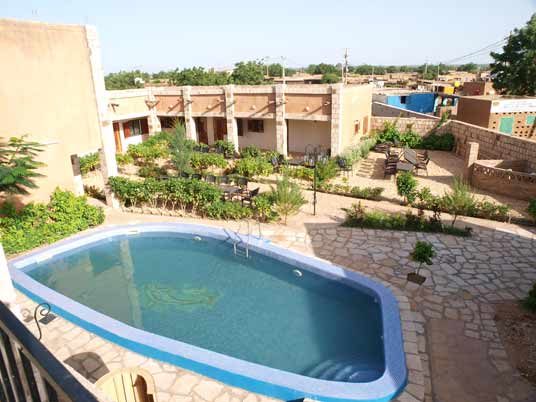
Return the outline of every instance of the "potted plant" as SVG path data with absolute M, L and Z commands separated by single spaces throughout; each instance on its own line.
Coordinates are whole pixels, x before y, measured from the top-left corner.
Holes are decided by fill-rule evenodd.
M 411 259 L 419 264 L 415 272 L 408 273 L 407 280 L 421 285 L 426 281 L 426 277 L 420 275 L 420 271 L 422 267 L 422 264 L 432 265 L 432 259 L 435 255 L 435 252 L 431 243 L 423 241 L 417 241 L 415 245 L 414 249 L 411 254 Z

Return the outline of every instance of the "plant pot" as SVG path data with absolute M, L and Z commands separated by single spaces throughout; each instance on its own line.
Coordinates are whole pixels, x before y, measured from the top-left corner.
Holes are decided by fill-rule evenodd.
M 426 278 L 426 277 L 421 275 L 414 272 L 407 274 L 407 280 L 416 284 L 421 285 L 425 282 Z

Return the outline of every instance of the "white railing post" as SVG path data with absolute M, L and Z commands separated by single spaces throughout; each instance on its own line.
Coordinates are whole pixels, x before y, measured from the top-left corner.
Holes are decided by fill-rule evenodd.
M 21 315 L 19 306 L 15 304 L 16 295 L 8 268 L 7 260 L 1 242 L 0 245 L 0 301 L 7 305 L 14 314 L 21 320 Z

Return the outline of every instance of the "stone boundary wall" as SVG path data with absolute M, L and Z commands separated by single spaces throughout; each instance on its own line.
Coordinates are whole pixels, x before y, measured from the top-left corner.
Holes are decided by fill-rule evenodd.
M 439 134 L 449 132 L 453 134 L 456 140 L 455 152 L 460 156 L 465 157 L 469 142 L 475 142 L 479 144 L 479 160 L 527 160 L 527 169 L 529 173 L 536 171 L 536 141 L 523 138 L 506 135 L 500 132 L 463 122 L 454 120 L 449 120 L 436 130 Z M 413 124 L 413 130 L 423 136 L 428 135 L 436 126 L 439 121 L 427 119 L 386 117 L 372 116 L 371 129 L 381 130 L 385 122 L 392 122 L 397 121 L 397 129 L 404 132 L 408 124 Z
M 383 130 L 385 122 L 396 122 L 396 128 L 402 132 L 407 130 L 408 126 L 411 126 L 412 130 L 422 136 L 429 134 L 431 130 L 437 126 L 438 121 L 429 119 L 425 119 L 412 117 L 411 118 L 399 117 L 385 117 L 373 116 L 371 123 L 371 130 Z
M 479 160 L 473 164 L 471 176 L 471 183 L 474 187 L 486 190 L 490 190 L 496 193 L 527 201 L 531 198 L 536 197 L 536 174 L 531 174 L 513 170 L 509 170 L 495 166 L 497 164 L 489 162 L 503 162 L 501 161 L 493 161 Z
M 435 116 L 421 113 L 397 107 L 380 102 L 374 101 L 372 104 L 372 115 L 380 117 L 400 117 L 409 118 L 411 117 L 421 119 L 428 119 L 438 121 L 441 119 Z
M 530 173 L 536 171 L 536 141 L 506 135 L 496 131 L 473 125 L 464 122 L 449 120 L 447 123 L 438 129 L 438 133 L 443 133 L 450 132 L 456 137 L 456 153 L 461 156 L 465 156 L 468 142 L 475 142 L 479 144 L 478 160 L 526 160 L 528 164 L 527 169 Z

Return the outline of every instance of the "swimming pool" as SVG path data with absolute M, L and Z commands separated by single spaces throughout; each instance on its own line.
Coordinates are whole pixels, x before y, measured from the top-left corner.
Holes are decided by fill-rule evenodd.
M 147 224 L 106 228 L 67 240 L 9 262 L 15 285 L 33 299 L 51 303 L 56 313 L 97 334 L 141 354 L 189 369 L 229 384 L 281 399 L 290 400 L 306 397 L 325 400 L 388 401 L 404 387 L 407 377 L 397 303 L 392 294 L 380 284 L 322 261 L 275 246 L 261 239 L 250 239 L 250 256 L 234 255 L 232 243 L 237 234 L 225 230 L 196 225 L 174 224 Z

